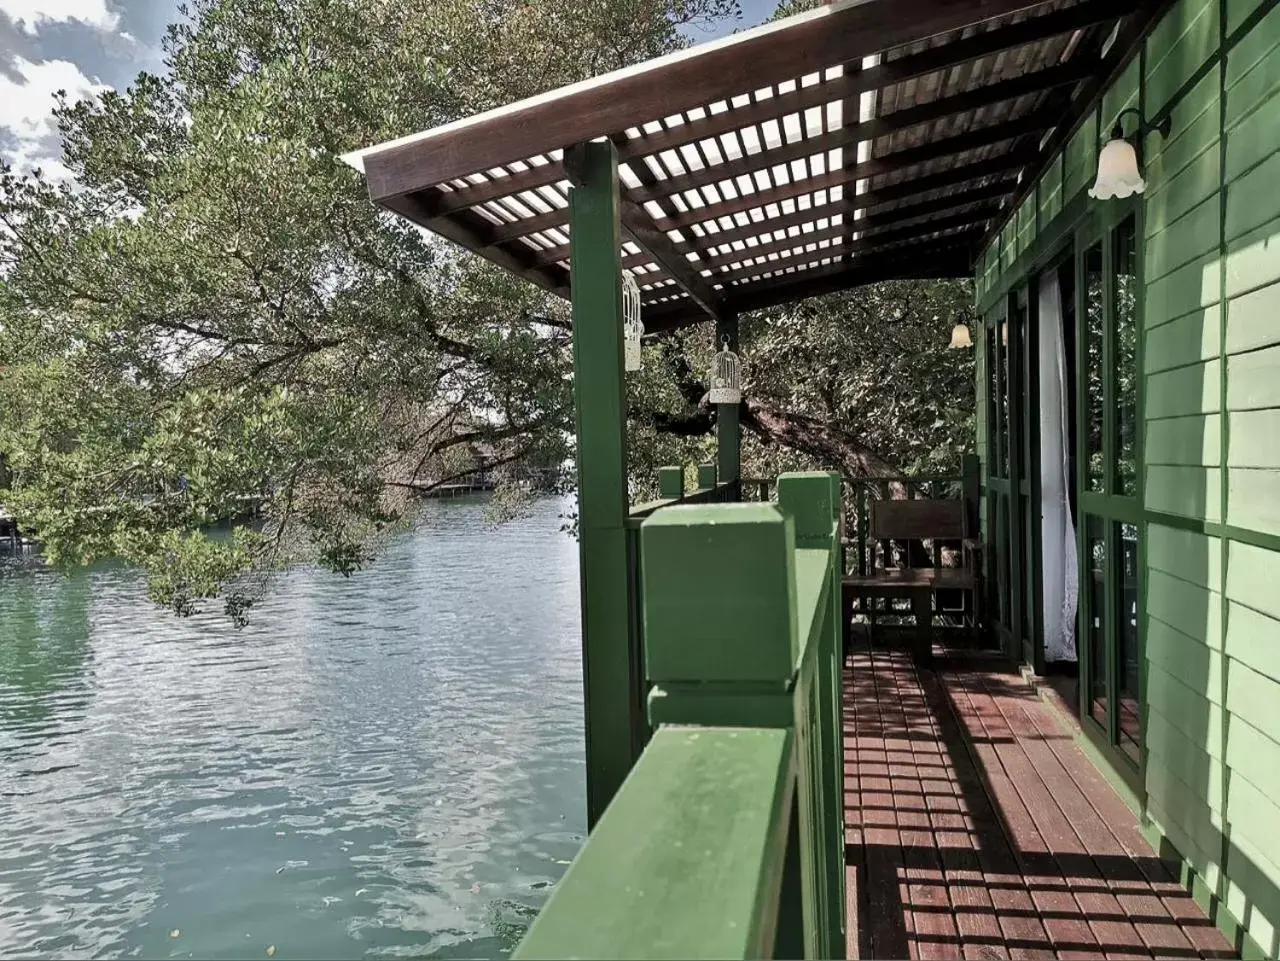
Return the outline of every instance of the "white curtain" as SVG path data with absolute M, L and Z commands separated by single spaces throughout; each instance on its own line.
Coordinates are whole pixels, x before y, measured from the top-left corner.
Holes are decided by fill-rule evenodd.
M 1076 536 L 1068 500 L 1069 478 L 1067 404 L 1069 400 L 1062 319 L 1062 305 L 1057 272 L 1050 270 L 1042 276 L 1039 292 L 1039 352 L 1042 557 L 1044 612 L 1044 648 L 1046 662 L 1077 660 L 1075 631 L 1078 594 L 1078 577 Z

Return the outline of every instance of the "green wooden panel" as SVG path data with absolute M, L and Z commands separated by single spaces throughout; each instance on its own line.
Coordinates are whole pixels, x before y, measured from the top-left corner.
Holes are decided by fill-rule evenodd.
M 1228 564 L 1225 585 L 1225 593 L 1227 598 L 1280 620 L 1280 590 L 1275 589 L 1280 582 L 1280 553 L 1261 547 L 1232 540 L 1228 545 Z
M 1277 926 L 1280 922 L 1280 885 L 1275 864 L 1271 862 L 1244 836 L 1236 838 L 1234 832 L 1228 850 L 1225 867 L 1229 874 L 1223 901 L 1236 918 L 1245 919 L 1245 928 L 1254 944 L 1246 944 L 1241 956 L 1245 958 L 1280 958 L 1280 936 L 1277 932 Z
M 1219 248 L 1221 210 L 1219 194 L 1215 193 L 1163 229 L 1148 237 L 1144 247 L 1145 276 L 1151 282 L 1192 261 L 1202 260 L 1206 254 L 1216 254 Z M 1175 187 L 1164 195 L 1174 197 L 1184 196 L 1184 192 Z M 1197 170 L 1194 164 L 1187 173 Z
M 1227 310 L 1226 349 L 1229 354 L 1280 344 L 1280 325 L 1275 322 L 1280 313 L 1280 284 L 1272 284 L 1228 301 Z
M 1231 50 L 1227 63 L 1225 81 L 1229 96 L 1226 114 L 1227 128 L 1231 128 L 1250 111 L 1266 100 L 1280 82 L 1274 62 L 1274 50 L 1280 42 L 1280 14 L 1273 10 Z
M 1280 535 L 1280 471 L 1265 469 L 1232 468 L 1227 471 L 1228 491 L 1227 522 L 1236 527 L 1265 534 Z
M 1254 108 L 1240 119 L 1239 123 L 1226 133 L 1225 174 L 1229 182 L 1234 182 L 1244 174 L 1275 154 L 1279 146 L 1274 136 L 1275 130 L 1280 121 L 1280 89 L 1273 89 L 1268 97 L 1260 102 L 1250 98 L 1249 102 Z M 1258 67 L 1272 73 L 1273 69 L 1269 64 Z M 1228 105 L 1232 104 L 1235 94 L 1228 94 Z M 1237 88 L 1244 97 L 1252 92 Z
M 1027 249 L 1034 238 L 1036 225 L 1036 199 L 1034 195 L 1029 195 L 1020 207 L 1017 214 L 1018 244 L 1017 248 L 1019 255 Z
M 1276 188 L 1280 172 L 1280 153 L 1273 154 L 1231 182 L 1228 189 L 1225 222 L 1226 238 L 1230 241 L 1271 222 L 1280 216 L 1280 192 Z M 1280 232 L 1273 229 L 1271 235 L 1274 239 Z
M 1191 690 L 1203 696 L 1205 700 L 1220 704 L 1223 664 L 1223 655 L 1201 641 L 1168 624 L 1154 615 L 1149 615 L 1147 622 L 1146 647 L 1148 661 L 1183 683 Z
M 785 730 L 660 728 L 515 954 L 515 958 L 757 958 L 771 955 L 779 883 L 782 873 L 792 784 L 791 733 Z
M 1155 465 L 1215 466 L 1220 462 L 1221 450 L 1220 437 L 1221 415 L 1211 414 L 1147 421 L 1143 463 Z
M 1174 788 L 1175 795 L 1172 805 L 1176 810 L 1176 815 L 1165 811 L 1165 798 L 1149 793 L 1147 799 L 1147 815 L 1159 830 L 1179 852 L 1186 861 L 1201 877 L 1210 890 L 1216 892 L 1221 881 L 1221 848 L 1220 832 L 1211 828 L 1208 832 L 1199 831 L 1194 835 L 1183 829 L 1175 818 L 1184 818 L 1199 813 L 1206 817 L 1213 817 L 1212 812 L 1202 804 L 1197 806 L 1193 799 L 1186 801 Z M 1219 835 L 1217 844 L 1210 843 L 1210 852 L 1203 851 L 1194 838 L 1200 836 L 1211 843 L 1215 834 Z
M 1222 598 L 1220 594 L 1203 586 L 1174 577 L 1159 570 L 1151 570 L 1148 575 L 1147 598 L 1147 611 L 1153 617 L 1173 626 L 1182 633 L 1214 650 L 1221 650 L 1221 628 Z
M 1220 215 L 1221 153 L 1216 136 L 1202 152 L 1163 182 L 1162 188 L 1145 199 L 1146 233 L 1148 238 L 1158 235 L 1210 200 L 1214 202 L 1212 226 L 1202 227 L 1201 240 L 1206 243 L 1196 253 L 1218 245 L 1221 231 L 1218 221 Z M 1204 224 L 1208 215 L 1201 210 L 1199 223 Z
M 1064 203 L 1070 200 L 1080 191 L 1091 185 L 1096 177 L 1097 163 L 1098 120 L 1096 111 L 1083 124 L 1070 139 L 1064 153 L 1065 168 L 1064 177 Z
M 1175 105 L 1171 115 L 1171 134 L 1167 140 L 1154 132 L 1145 139 L 1144 177 L 1148 182 L 1148 198 L 1162 191 L 1169 181 L 1207 150 L 1217 147 L 1221 122 L 1219 106 L 1220 88 L 1218 75 L 1212 73 L 1199 82 Z
M 1225 0 L 1227 22 L 1226 27 L 1228 36 L 1234 33 L 1242 24 L 1245 18 L 1252 13 L 1261 4 L 1271 0 Z M 1264 31 L 1274 31 L 1280 28 L 1280 23 L 1273 22 L 1269 27 L 1264 27 Z
M 1188 785 L 1157 759 L 1149 759 L 1145 774 L 1149 808 L 1162 812 L 1166 827 L 1173 826 L 1181 830 L 1184 838 L 1190 841 L 1196 850 L 1210 855 L 1214 864 L 1221 862 L 1220 853 L 1215 857 L 1211 852 L 1221 852 L 1221 834 L 1223 826 L 1222 800 L 1220 796 L 1211 799 L 1207 795 L 1210 784 Z M 1186 856 L 1186 851 L 1178 845 Z
M 1040 206 L 1040 219 L 1042 228 L 1061 212 L 1063 199 L 1062 182 L 1062 167 L 1060 163 L 1054 161 L 1049 167 L 1039 183 L 1037 193 Z
M 1144 467 L 1145 506 L 1148 510 L 1215 522 L 1220 521 L 1221 471 L 1217 469 L 1152 465 Z
M 1280 880 L 1280 869 L 1276 865 L 1280 858 L 1280 808 L 1244 776 L 1232 776 L 1227 802 L 1227 818 L 1233 841 L 1244 838 L 1257 849 L 1264 859 L 1273 881 Z M 1274 750 L 1270 754 L 1257 758 L 1257 762 L 1280 760 L 1280 745 L 1273 745 Z
M 1225 635 L 1225 654 L 1275 682 L 1280 683 L 1280 622 L 1240 604 L 1228 602 L 1227 625 Z
M 1145 373 L 1154 373 L 1213 359 L 1219 355 L 1221 339 L 1221 307 L 1215 304 L 1207 308 L 1199 308 L 1187 315 L 1149 329 L 1146 333 L 1143 354 L 1143 365 Z
M 1148 765 L 1159 765 L 1172 774 L 1200 798 L 1211 811 L 1221 815 L 1224 809 L 1224 770 L 1219 761 L 1207 754 L 1202 745 L 1196 743 L 1166 721 L 1158 712 L 1151 711 L 1144 733 L 1149 754 Z
M 796 626 L 795 539 L 793 522 L 771 504 L 668 507 L 646 520 L 641 530 L 646 664 L 649 681 L 771 681 L 784 683 L 791 678 L 801 648 Z M 691 634 L 700 637 L 696 646 L 684 642 Z
M 1220 405 L 1220 379 L 1221 363 L 1217 359 L 1155 374 L 1147 378 L 1145 415 L 1149 419 L 1181 416 L 1216 411 Z
M 1239 661 L 1227 660 L 1226 708 L 1229 714 L 1239 716 L 1273 741 L 1280 742 L 1280 710 L 1276 709 L 1280 702 L 1280 683 L 1261 674 Z
M 1229 432 L 1228 465 L 1232 467 L 1280 469 L 1280 409 L 1235 412 L 1228 415 Z
M 1141 59 L 1136 56 L 1104 94 L 1100 119 L 1102 133 L 1108 134 L 1119 114 L 1126 108 L 1138 106 L 1141 71 Z M 1130 133 L 1130 128 L 1126 126 L 1125 133 Z M 1132 122 L 1132 118 L 1127 118 L 1127 122 Z
M 1153 116 L 1165 107 L 1182 86 L 1217 49 L 1219 42 L 1218 0 L 1180 0 L 1152 31 L 1147 43 L 1146 90 L 1145 110 L 1148 116 Z
M 1228 242 L 1225 264 L 1225 292 L 1228 299 L 1280 281 L 1280 218 L 1244 235 Z
M 1017 255 L 1017 225 L 1015 217 L 1003 229 L 1000 236 L 1001 248 L 1003 252 L 1002 263 L 1002 268 L 1006 269 L 1012 265 Z
M 1256 729 L 1242 718 L 1233 716 L 1227 730 L 1226 751 L 1226 763 L 1232 769 L 1233 775 L 1245 778 L 1266 796 L 1280 799 L 1280 745 Z
M 1181 579 L 1216 590 L 1221 582 L 1221 541 L 1217 538 L 1152 522 L 1147 528 L 1147 563 L 1149 568 L 1163 571 Z
M 1220 757 L 1224 724 L 1225 712 L 1220 705 L 1205 698 L 1202 693 L 1194 691 L 1156 665 L 1148 664 L 1148 678 L 1147 697 L 1150 710 L 1156 711 L 1167 721 L 1189 739 L 1203 747 L 1210 756 Z
M 1248 410 L 1280 406 L 1280 345 L 1262 350 L 1230 356 L 1227 361 L 1227 402 L 1229 410 Z
M 1221 301 L 1220 257 L 1213 255 L 1189 264 L 1156 281 L 1145 286 L 1144 312 L 1144 323 L 1148 326 L 1154 326 L 1187 314 L 1198 308 L 1208 307 Z

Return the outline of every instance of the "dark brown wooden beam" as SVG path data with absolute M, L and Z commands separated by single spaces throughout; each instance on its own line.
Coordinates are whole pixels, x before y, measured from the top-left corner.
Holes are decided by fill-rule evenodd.
M 720 319 L 723 315 L 723 304 L 721 295 L 717 293 L 685 255 L 678 253 L 669 237 L 655 228 L 652 219 L 644 209 L 627 201 L 622 201 L 620 213 L 621 225 L 634 242 L 651 256 L 689 297 L 713 319 Z
M 853 230 L 858 236 L 850 249 L 855 252 L 861 249 L 871 249 L 914 237 L 925 236 L 942 231 L 989 221 L 1000 213 L 999 206 L 989 204 L 946 217 L 940 217 L 893 229 L 872 229 L 863 227 L 865 220 L 856 221 Z M 723 253 L 706 258 L 703 262 L 705 267 L 714 270 L 776 254 L 783 254 L 817 242 L 837 239 L 849 233 L 847 224 L 841 223 L 827 228 L 784 238 L 778 241 Z M 761 264 L 742 269 L 755 271 L 766 265 Z
M 620 162 L 636 161 L 640 158 L 726 133 L 843 98 L 855 100 L 862 93 L 896 84 L 1010 49 L 1122 17 L 1136 9 L 1139 0 L 1088 0 L 1079 4 L 893 60 L 848 75 L 838 80 L 802 87 L 779 96 L 715 114 L 638 138 L 617 140 Z M 563 165 L 556 161 L 441 195 L 437 209 L 439 216 L 515 193 L 553 184 L 564 179 Z M 887 115 L 885 119 L 909 112 L 912 108 Z
M 861 257 L 852 262 L 839 261 L 826 266 L 746 284 L 727 293 L 726 308 L 747 311 L 762 309 L 886 280 L 966 278 L 970 275 L 972 249 L 947 237 L 935 244 L 904 248 L 876 257 Z M 705 315 L 700 309 L 686 301 L 645 306 L 644 320 L 647 333 L 662 333 L 705 321 Z
M 663 230 L 675 230 L 788 200 L 925 163 L 1018 137 L 1032 131 L 1046 129 L 1048 117 L 1036 116 L 987 127 L 887 154 L 850 167 L 833 170 L 819 176 L 795 181 L 782 187 L 739 196 L 722 202 L 688 210 L 680 215 L 658 221 L 657 226 Z M 1003 172 L 1027 163 L 1027 155 L 1007 153 L 983 162 L 989 174 Z M 866 193 L 858 197 L 858 209 L 866 209 Z M 967 179 L 982 175 L 973 171 Z
M 851 73 L 838 80 L 808 86 L 742 107 L 729 110 L 627 141 L 619 145 L 619 159 L 625 162 L 789 114 L 795 113 L 839 99 L 859 97 L 861 93 L 886 87 L 1009 49 L 1119 18 L 1135 9 L 1138 0 L 1087 0 L 1081 4 L 982 33 Z
M 657 181 L 653 185 L 629 189 L 628 196 L 639 203 L 697 189 L 834 150 L 854 147 L 858 142 L 878 138 L 905 129 L 1010 100 L 1079 82 L 1090 76 L 1093 64 L 1073 61 L 888 114 L 863 122 L 853 122 L 828 133 L 763 151 L 700 170 Z
M 529 254 L 492 242 L 491 224 L 474 214 L 462 213 L 445 221 L 435 221 L 431 215 L 430 198 L 419 193 L 390 199 L 383 204 L 386 208 L 462 246 L 478 253 L 497 265 L 519 276 L 532 281 L 547 290 L 567 299 L 570 295 L 569 272 L 557 265 L 536 265 Z
M 363 157 L 371 198 L 381 201 L 591 139 L 753 90 L 1020 10 L 1042 5 L 1034 0 L 845 0 L 749 31 L 723 41 L 680 52 L 428 132 L 397 146 L 390 146 Z
M 726 304 L 744 313 L 888 280 L 965 278 L 971 275 L 972 249 L 965 246 L 942 246 L 911 249 L 910 256 L 879 259 L 856 259 L 852 263 L 840 262 L 797 275 L 785 275 L 746 285 L 732 293 Z
M 656 220 L 654 225 L 661 231 L 671 231 L 772 204 L 891 172 L 1046 129 L 1054 120 L 1049 115 L 1038 113 L 1003 123 L 975 129 L 962 134 L 894 152 L 864 162 L 768 190 L 745 195 Z M 522 236 L 563 226 L 567 221 L 566 210 L 557 210 L 508 224 L 494 226 L 490 235 L 492 244 L 507 243 Z M 1006 154 L 988 161 L 988 173 L 1000 173 L 1027 164 L 1033 158 L 1019 154 Z M 858 197 L 859 209 L 866 209 L 865 194 Z M 973 179 L 983 174 L 974 172 L 965 179 Z M 945 186 L 960 181 L 948 181 L 937 186 Z
M 725 286 L 725 299 L 731 298 L 736 287 L 749 278 L 765 273 L 772 273 L 794 267 L 802 267 L 818 260 L 834 257 L 838 259 L 851 253 L 855 264 L 863 257 L 875 257 L 888 254 L 890 250 L 899 250 L 916 246 L 909 235 L 890 240 L 873 237 L 854 241 L 851 249 L 836 245 L 811 251 L 798 251 L 791 255 L 741 268 L 732 272 L 720 274 L 715 277 L 716 282 L 733 286 Z M 917 232 L 915 236 L 928 236 L 925 240 L 919 242 L 918 246 L 927 247 L 943 240 L 955 242 L 964 237 L 976 242 L 984 232 L 979 225 L 969 230 L 939 238 L 931 236 L 937 231 Z

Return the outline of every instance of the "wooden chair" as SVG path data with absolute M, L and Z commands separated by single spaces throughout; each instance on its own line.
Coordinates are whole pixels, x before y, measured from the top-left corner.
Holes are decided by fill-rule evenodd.
M 864 575 L 857 574 L 846 576 L 843 581 L 842 606 L 847 637 L 855 601 L 861 600 L 863 610 L 872 610 L 868 603 L 878 598 L 906 598 L 910 600 L 916 627 L 915 653 L 919 662 L 928 663 L 932 656 L 933 599 L 942 591 L 960 591 L 970 595 L 969 611 L 977 612 L 981 596 L 980 543 L 971 536 L 970 510 L 965 500 L 875 500 L 870 506 L 869 533 L 871 540 L 882 544 L 880 566 L 876 567 L 876 551 L 872 550 L 872 569 Z M 899 543 L 908 557 L 910 542 L 959 542 L 962 550 L 962 567 L 891 567 L 892 543 Z

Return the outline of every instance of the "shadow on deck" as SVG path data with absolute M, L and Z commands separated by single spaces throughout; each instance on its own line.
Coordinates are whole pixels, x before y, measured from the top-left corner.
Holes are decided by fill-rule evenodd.
M 845 816 L 850 958 L 1233 958 L 1229 944 L 1179 884 L 1177 868 L 1153 854 L 1133 814 L 1079 748 L 1065 725 L 1007 663 L 986 655 L 956 652 L 937 658 L 932 670 L 918 670 L 906 652 L 860 646 L 850 655 L 844 677 Z

